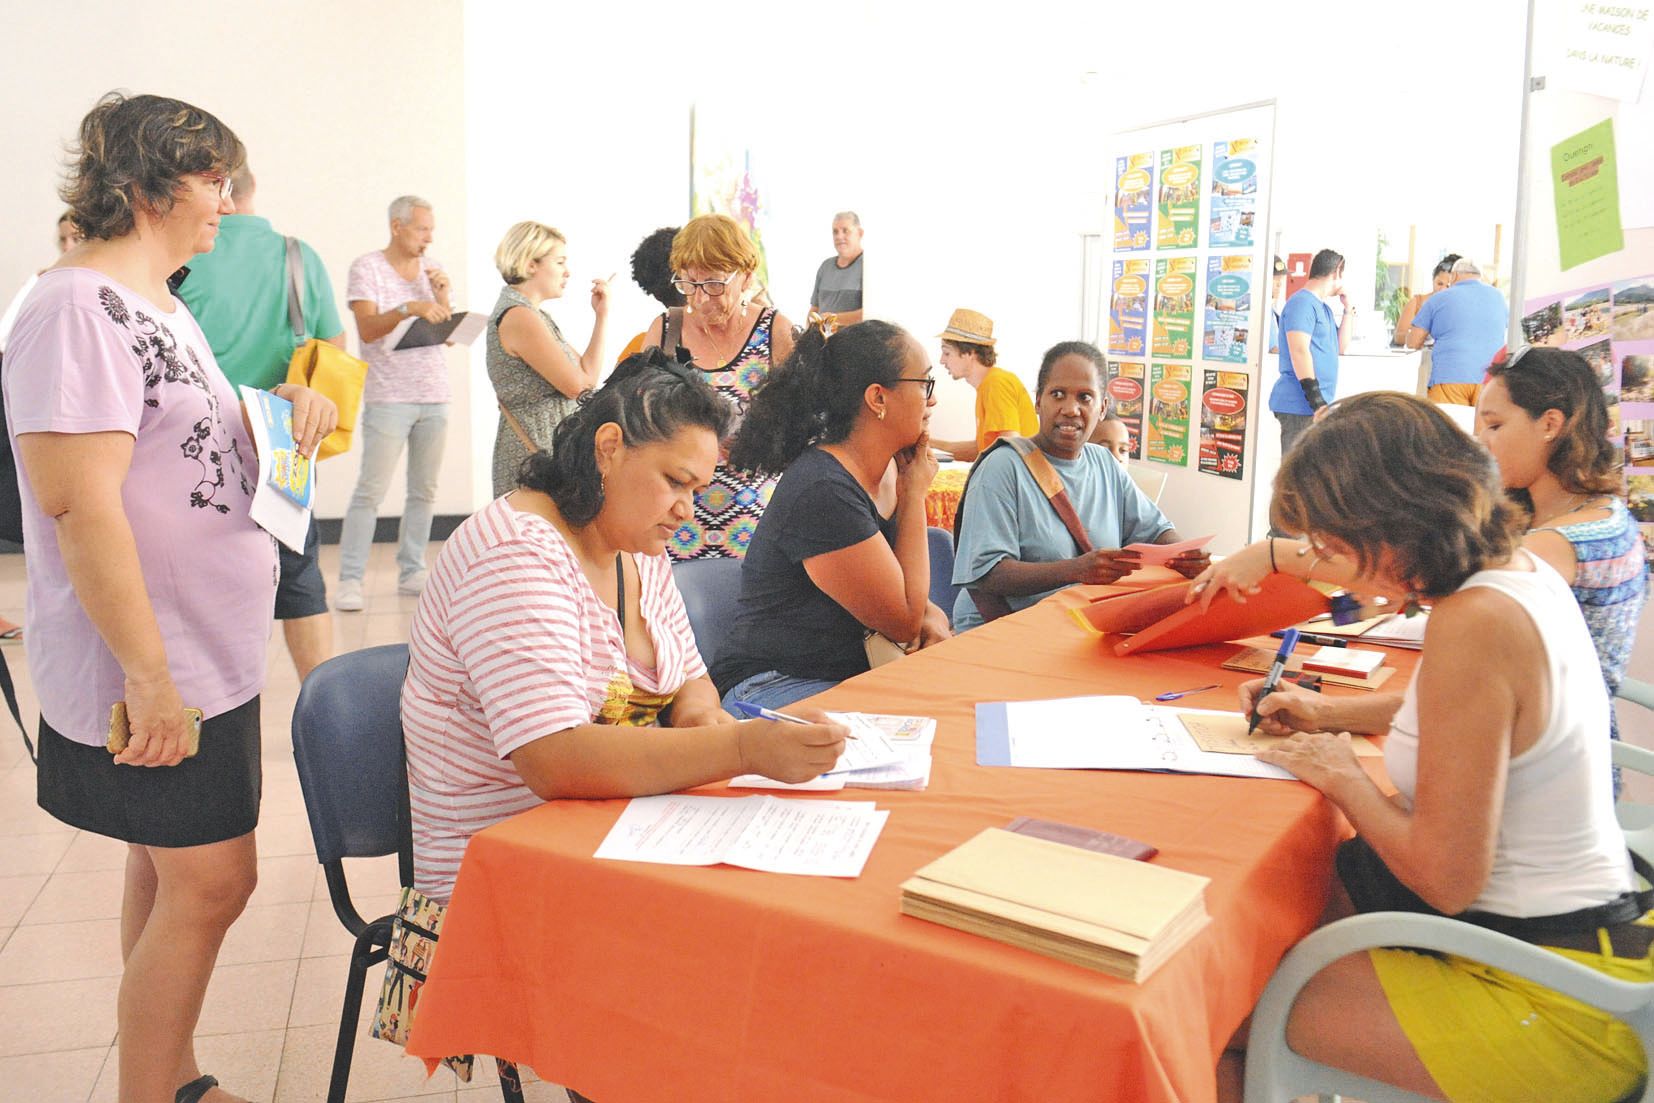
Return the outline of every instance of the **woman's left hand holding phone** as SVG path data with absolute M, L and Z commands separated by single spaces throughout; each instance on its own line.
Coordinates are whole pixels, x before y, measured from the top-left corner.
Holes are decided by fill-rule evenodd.
M 175 766 L 184 759 L 187 747 L 188 725 L 183 702 L 168 672 L 162 670 L 158 675 L 141 677 L 126 676 L 125 695 L 130 732 L 127 747 L 113 758 L 116 764 L 142 766 Z

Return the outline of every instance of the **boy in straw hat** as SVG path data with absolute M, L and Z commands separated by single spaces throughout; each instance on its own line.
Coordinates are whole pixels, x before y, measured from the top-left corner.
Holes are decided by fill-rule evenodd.
M 971 462 L 1000 435 L 1015 434 L 1031 437 L 1039 432 L 1038 417 L 1028 390 L 1014 374 L 997 366 L 992 320 L 977 311 L 961 308 L 953 311 L 946 328 L 938 336 L 942 341 L 941 363 L 954 379 L 964 379 L 977 390 L 975 412 L 976 434 L 974 439 L 959 441 L 933 441 L 934 446 L 962 461 Z

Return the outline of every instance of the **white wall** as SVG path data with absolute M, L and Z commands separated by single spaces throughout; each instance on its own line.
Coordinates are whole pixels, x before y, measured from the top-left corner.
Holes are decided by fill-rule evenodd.
M 387 244 L 387 202 L 401 193 L 419 193 L 434 202 L 437 225 L 433 253 L 454 269 L 458 302 L 467 302 L 464 129 L 461 0 L 287 0 L 283 4 L 150 2 L 138 10 L 115 0 L 77 0 L 71 9 L 49 4 L 11 4 L 5 19 L 8 58 L 0 70 L 0 102 L 7 104 L 0 130 L 9 163 L 0 178 L 0 206 L 9 222 L 0 250 L 0 298 L 53 259 L 55 223 L 62 207 L 55 194 L 63 150 L 88 108 L 111 88 L 168 95 L 193 103 L 221 117 L 247 145 L 258 183 L 258 209 L 280 231 L 300 235 L 318 250 L 327 266 L 346 327 L 354 333 L 343 299 L 346 270 L 355 256 Z M 466 513 L 473 507 L 466 423 L 469 390 L 462 356 L 450 357 L 457 398 L 448 454 L 435 508 L 441 513 Z M 358 471 L 354 453 L 319 467 L 320 516 L 341 517 Z M 400 515 L 403 485 L 399 476 L 382 507 L 387 515 Z

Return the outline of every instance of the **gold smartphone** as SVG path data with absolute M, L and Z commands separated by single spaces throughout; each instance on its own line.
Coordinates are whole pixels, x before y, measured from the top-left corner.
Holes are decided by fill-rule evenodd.
M 130 740 L 130 726 L 125 701 L 118 701 L 112 706 L 106 748 L 112 754 L 118 754 L 126 748 Z M 185 748 L 185 758 L 197 755 L 203 720 L 202 709 L 185 707 L 184 712 L 187 726 Z

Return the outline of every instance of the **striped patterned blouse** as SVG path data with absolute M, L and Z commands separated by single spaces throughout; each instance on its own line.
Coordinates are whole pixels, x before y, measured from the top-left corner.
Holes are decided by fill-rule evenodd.
M 628 723 L 630 706 L 653 695 L 669 700 L 685 682 L 706 673 L 666 556 L 636 556 L 642 616 L 655 642 L 656 668 L 650 672 L 629 661 L 616 613 L 593 590 L 565 539 L 548 520 L 515 509 L 501 497 L 464 522 L 448 539 L 433 568 L 412 624 L 409 671 L 402 695 L 417 889 L 440 901 L 448 900 L 468 839 L 477 832 L 540 803 L 507 758 L 511 752 L 539 738 L 587 723 Z
M 1532 530 L 1557 532 L 1571 543 L 1577 563 L 1572 590 L 1593 638 L 1606 687 L 1611 697 L 1621 684 L 1636 637 L 1637 626 L 1648 588 L 1645 554 L 1638 527 L 1621 498 L 1609 498 L 1609 518 Z M 1618 739 L 1617 723 L 1611 710 L 1611 736 Z

